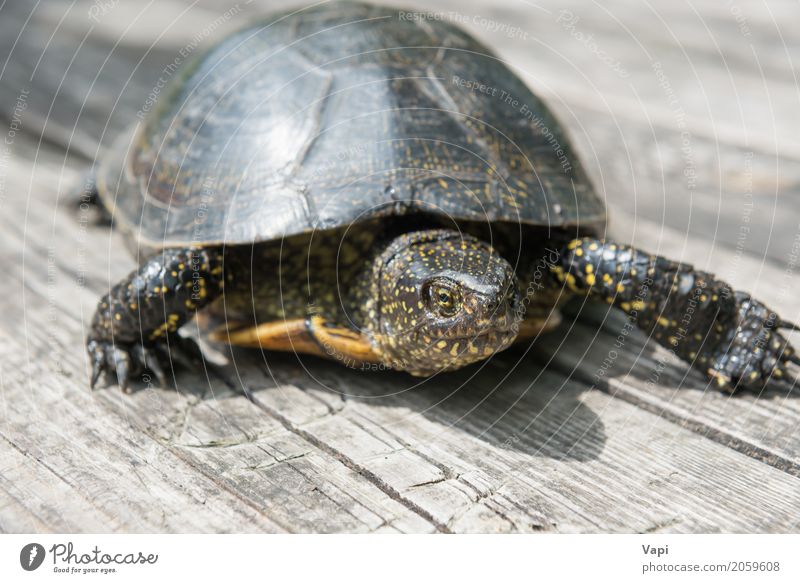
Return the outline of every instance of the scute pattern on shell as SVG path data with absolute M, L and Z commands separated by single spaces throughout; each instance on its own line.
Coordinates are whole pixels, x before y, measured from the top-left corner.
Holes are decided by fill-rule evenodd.
M 265 241 L 314 230 L 333 228 L 374 217 L 422 212 L 447 215 L 460 220 L 503 221 L 555 226 L 600 224 L 605 218 L 604 204 L 596 195 L 559 124 L 546 107 L 491 51 L 450 23 L 403 18 L 397 10 L 363 4 L 335 2 L 285 14 L 231 36 L 193 62 L 178 75 L 131 144 L 131 136 L 124 137 L 102 171 L 100 193 L 122 225 L 151 247 Z M 462 81 L 482 84 L 492 92 L 471 90 Z M 513 96 L 514 106 L 502 96 Z

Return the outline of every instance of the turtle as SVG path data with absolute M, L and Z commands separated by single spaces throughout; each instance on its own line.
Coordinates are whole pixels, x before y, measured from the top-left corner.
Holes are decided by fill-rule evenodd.
M 796 329 L 757 300 L 711 274 L 605 237 L 607 210 L 560 123 L 547 105 L 493 52 L 455 24 L 420 13 L 362 3 L 336 1 L 272 15 L 233 34 L 172 70 L 155 106 L 111 148 L 97 168 L 94 194 L 140 258 L 138 267 L 101 297 L 86 340 L 93 389 L 102 375 L 124 387 L 148 370 L 163 384 L 165 361 L 182 343 L 179 329 L 197 315 L 210 340 L 237 346 L 315 355 L 353 367 L 383 368 L 426 377 L 476 363 L 559 325 L 562 304 L 576 295 L 607 303 L 627 314 L 629 321 L 726 390 L 761 390 L 771 378 L 788 380 L 798 358 L 781 329 Z

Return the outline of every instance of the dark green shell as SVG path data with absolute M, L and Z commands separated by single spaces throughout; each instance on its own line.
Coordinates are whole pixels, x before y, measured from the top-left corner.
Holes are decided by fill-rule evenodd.
M 341 227 L 369 217 L 422 212 L 442 214 L 454 219 L 559 226 L 594 226 L 605 220 L 605 210 L 560 126 L 544 104 L 492 52 L 456 26 L 415 13 L 357 3 L 337 2 L 272 17 L 269 21 L 230 36 L 200 58 L 188 63 L 162 91 L 158 107 L 148 114 L 133 140 L 126 137 L 99 177 L 101 194 L 120 222 L 145 242 L 156 245 L 239 243 L 271 240 L 312 230 Z

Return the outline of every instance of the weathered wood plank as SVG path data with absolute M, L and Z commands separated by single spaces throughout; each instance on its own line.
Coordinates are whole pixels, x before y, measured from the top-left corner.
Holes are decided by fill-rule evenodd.
M 119 2 L 100 3 L 81 1 L 69 3 L 4 4 L 0 21 L 0 55 L 8 57 L 0 60 L 0 115 L 10 121 L 18 97 L 24 94 L 26 106 L 23 112 L 25 131 L 41 135 L 44 140 L 68 148 L 70 153 L 91 161 L 96 160 L 119 133 L 139 119 L 136 114 L 150 109 L 149 97 L 158 95 L 179 66 L 252 15 L 241 2 L 229 17 L 222 12 L 206 10 L 184 3 L 166 1 L 157 3 Z
M 0 499 L 0 532 L 78 532 L 83 531 L 102 532 L 108 528 L 96 515 L 95 509 L 81 497 L 74 496 L 72 489 L 62 480 L 34 458 L 30 452 L 23 452 L 14 444 L 4 438 L 0 446 L 0 491 L 4 492 Z M 42 492 L 49 492 L 50 496 L 42 496 Z
M 786 263 L 798 225 L 800 206 L 796 195 L 800 186 L 800 162 L 741 146 L 717 143 L 701 136 L 693 136 L 690 167 L 683 156 L 681 132 L 633 120 L 619 120 L 602 113 L 576 106 L 571 109 L 576 115 L 568 124 L 598 188 L 607 199 L 611 208 L 611 230 L 629 230 L 640 220 L 684 234 L 684 240 L 710 241 L 735 253 L 764 258 L 780 266 Z M 680 252 L 680 247 L 674 251 L 662 245 L 666 254 Z M 691 169 L 691 179 L 684 176 L 687 168 Z
M 307 411 L 314 396 L 338 403 L 341 396 L 296 371 L 289 385 L 280 377 L 281 365 L 269 359 L 276 386 L 256 391 L 256 399 L 268 413 L 342 452 L 355 465 L 373 473 L 424 508 L 449 529 L 462 531 L 481 530 L 493 524 L 500 530 L 648 530 L 666 525 L 676 531 L 792 529 L 796 522 L 795 499 L 800 493 L 798 479 L 754 461 L 743 462 L 744 456 L 620 401 L 547 372 L 507 354 L 478 373 L 473 369 L 428 382 L 413 391 L 403 392 L 409 381 L 394 375 L 379 378 L 361 373 L 336 374 L 353 395 L 336 415 L 310 420 Z M 272 380 L 245 360 L 237 361 L 245 383 L 258 387 Z M 305 363 L 314 375 L 323 374 L 330 364 Z M 498 382 L 515 364 L 518 368 L 498 386 Z M 734 499 L 721 501 L 719 491 Z M 479 522 L 471 522 L 469 517 L 478 514 Z
M 6 172 L 2 238 L 7 277 L 0 284 L 0 372 L 4 397 L 0 529 L 164 531 L 372 531 L 376 532 L 599 531 L 791 531 L 797 529 L 798 479 L 783 463 L 797 464 L 797 400 L 729 399 L 696 390 L 703 382 L 692 374 L 682 381 L 689 390 L 675 391 L 669 384 L 682 377 L 681 364 L 671 363 L 655 387 L 642 388 L 642 367 L 657 362 L 646 352 L 630 376 L 613 378 L 608 393 L 588 390 L 591 371 L 616 334 L 607 326 L 592 343 L 595 328 L 584 322 L 575 327 L 571 344 L 556 351 L 558 368 L 544 370 L 522 351 L 509 352 L 483 366 L 433 379 L 413 390 L 406 375 L 355 372 L 309 358 L 300 365 L 293 356 L 236 352 L 227 365 L 178 374 L 176 390 L 145 389 L 129 397 L 113 389 L 91 395 L 85 391 L 86 362 L 81 340 L 98 295 L 133 266 L 116 235 L 80 224 L 54 193 L 76 179 L 78 167 L 57 148 L 38 149 L 38 136 L 89 157 L 128 122 L 163 67 L 203 24 L 230 7 L 206 3 L 207 10 L 184 12 L 180 3 L 170 3 L 158 28 L 132 4 L 117 4 L 96 26 L 82 18 L 90 2 L 37 10 L 28 33 L 12 54 L 0 94 L 8 99 L 35 85 L 23 126 L 36 140 L 16 139 L 13 163 Z M 640 55 L 597 6 L 547 3 L 544 9 L 506 5 L 488 8 L 485 16 L 520 23 L 554 49 L 537 52 L 537 82 L 557 105 L 562 96 L 569 123 L 614 206 L 637 207 L 679 229 L 689 221 L 685 203 L 652 196 L 682 189 L 684 160 L 672 151 L 681 136 L 645 55 L 659 55 L 666 65 L 676 43 L 665 28 Z M 687 13 L 671 7 L 662 10 L 666 22 L 687 25 L 698 72 L 710 79 L 708 101 L 727 121 L 720 141 L 691 92 L 691 80 L 674 85 L 692 116 L 693 146 L 701 187 L 689 210 L 707 226 L 724 192 L 737 198 L 762 185 L 769 205 L 769 192 L 796 189 L 797 157 L 771 154 L 769 119 L 753 116 L 754 144 L 744 142 L 733 108 L 716 106 L 730 91 L 712 71 L 719 62 Z M 717 246 L 706 256 L 702 228 L 688 238 L 618 215 L 616 234 L 707 267 L 731 265 L 729 280 L 751 289 L 791 316 L 800 308 L 785 296 L 792 280 L 747 258 L 767 249 L 764 236 L 753 236 L 742 253 Z M 585 58 L 586 48 L 554 21 L 562 7 L 581 11 L 581 27 L 625 56 L 643 104 L 631 109 L 631 89 Z M 770 95 L 790 104 L 786 70 L 776 57 L 767 69 Z M 564 73 L 564 54 L 590 73 L 603 107 L 587 102 L 586 77 Z M 525 71 L 533 44 L 500 42 L 496 44 Z M 735 230 L 743 207 L 727 198 L 721 221 L 725 237 Z M 218 26 L 235 26 L 267 6 L 255 3 Z M 569 359 L 582 356 L 582 341 L 592 348 L 571 380 Z M 619 364 L 633 365 L 639 347 L 634 337 Z M 738 164 L 752 150 L 749 186 Z M 706 2 L 699 10 L 724 23 L 724 14 Z M 254 392 L 257 407 L 240 396 L 242 384 Z M 783 286 L 753 285 L 753 273 Z M 31 58 L 42 55 L 39 71 L 30 79 Z M 784 240 L 769 256 L 778 262 L 787 245 Z M 644 23 L 641 6 L 624 18 Z M 770 21 L 754 16 L 753 26 L 769 30 Z M 45 53 L 36 43 L 56 32 Z M 0 29 L 17 24 L 5 14 Z M 753 62 L 739 65 L 753 78 Z M 757 51 L 777 49 L 769 39 Z M 547 355 L 547 337 L 536 348 Z M 67 66 L 69 83 L 58 87 Z M 724 39 L 736 38 L 728 23 Z M 797 137 L 780 131 L 780 141 Z

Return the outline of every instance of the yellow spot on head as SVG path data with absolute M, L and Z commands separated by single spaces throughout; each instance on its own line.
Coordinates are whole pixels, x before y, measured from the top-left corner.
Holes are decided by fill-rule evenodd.
M 574 290 L 577 290 L 576 285 L 575 286 L 576 282 L 574 275 L 570 274 L 567 274 L 566 277 L 567 286 Z

